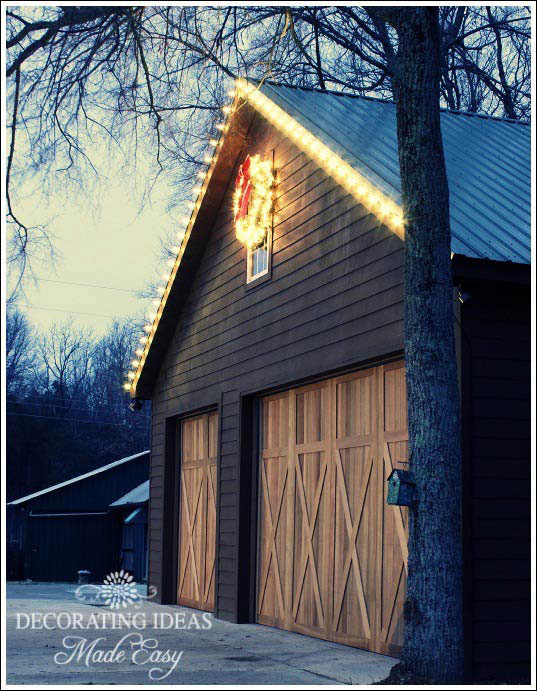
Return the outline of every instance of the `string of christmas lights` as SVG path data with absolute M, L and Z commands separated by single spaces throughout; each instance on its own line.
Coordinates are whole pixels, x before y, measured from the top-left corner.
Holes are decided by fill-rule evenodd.
M 237 82 L 237 90 L 243 96 L 270 122 L 280 130 L 284 132 L 295 145 L 306 153 L 362 204 L 393 230 L 399 237 L 404 237 L 402 209 L 388 196 L 383 193 L 350 165 L 270 99 L 255 86 L 240 78 Z
M 197 198 L 186 205 L 192 210 L 191 215 L 180 219 L 186 226 L 186 231 L 177 233 L 182 243 L 171 248 L 176 255 L 175 259 L 169 261 L 170 271 L 162 276 L 163 284 L 157 288 L 160 298 L 152 301 L 156 311 L 150 314 L 150 321 L 143 327 L 146 334 L 142 336 L 131 364 L 133 369 L 128 372 L 124 389 L 134 394 L 144 365 L 193 226 L 209 183 L 233 114 L 240 99 L 250 102 L 258 112 L 283 133 L 299 148 L 305 152 L 323 169 L 366 208 L 374 214 L 398 236 L 404 239 L 404 222 L 402 210 L 399 205 L 377 188 L 362 175 L 264 94 L 255 86 L 242 79 L 238 79 L 233 90 L 228 93 L 234 100 L 222 110 L 227 119 L 216 125 L 221 137 L 210 139 L 209 143 L 214 152 L 205 156 L 204 160 L 208 167 L 207 172 L 199 171 L 198 176 L 200 182 L 192 189 Z M 273 183 L 271 166 L 260 160 L 256 160 L 252 174 L 257 164 L 256 175 L 261 194 L 257 195 L 259 207 L 251 210 L 248 215 L 251 220 L 239 219 L 236 229 L 238 239 L 249 247 L 259 244 L 259 237 L 270 213 L 271 198 L 270 189 Z M 235 213 L 238 199 L 235 195 L 234 200 Z
M 186 226 L 185 232 L 179 231 L 177 236 L 181 241 L 180 246 L 171 248 L 176 255 L 175 260 L 169 260 L 168 265 L 171 271 L 162 275 L 163 284 L 156 288 L 161 299 L 155 299 L 151 302 L 157 310 L 149 315 L 151 321 L 143 327 L 146 334 L 140 337 L 138 346 L 135 351 L 135 357 L 131 362 L 132 369 L 127 373 L 127 380 L 123 386 L 124 390 L 134 393 L 160 320 L 187 243 L 204 195 L 208 186 L 229 125 L 229 118 L 216 126 L 222 133 L 219 139 L 210 139 L 209 143 L 214 153 L 205 155 L 204 162 L 209 165 L 207 172 L 199 171 L 198 178 L 203 181 L 192 189 L 197 196 L 195 201 L 191 201 L 186 204 L 191 210 L 191 216 L 185 216 L 180 219 Z M 235 110 L 233 101 L 233 105 L 223 107 L 224 114 L 229 116 Z M 235 98 L 235 89 L 229 93 Z

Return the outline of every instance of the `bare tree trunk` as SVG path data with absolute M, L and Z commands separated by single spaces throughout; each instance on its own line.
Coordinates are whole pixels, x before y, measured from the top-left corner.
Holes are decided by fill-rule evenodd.
M 461 464 L 460 427 L 460 405 L 455 354 L 448 184 L 441 136 L 439 103 L 440 71 L 438 9 L 432 6 L 397 10 L 396 27 L 399 39 L 397 73 L 397 125 L 402 194 L 405 217 L 405 350 L 408 402 L 410 466 L 417 480 L 417 501 L 410 511 L 409 552 L 403 666 L 414 673 L 441 682 L 461 680 L 463 667 L 462 645 Z

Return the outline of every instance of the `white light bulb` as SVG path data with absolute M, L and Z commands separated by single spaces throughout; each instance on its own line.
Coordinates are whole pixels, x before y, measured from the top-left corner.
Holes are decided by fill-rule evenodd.
M 135 373 L 131 371 L 129 371 L 127 377 L 131 380 L 133 380 L 135 376 Z
M 375 193 L 372 193 L 369 198 L 369 204 L 374 208 L 378 207 L 381 203 L 381 199 L 379 195 Z

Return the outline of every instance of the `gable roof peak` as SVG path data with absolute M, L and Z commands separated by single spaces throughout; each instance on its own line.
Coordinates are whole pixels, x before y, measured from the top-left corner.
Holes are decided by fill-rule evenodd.
M 221 133 L 199 192 L 179 250 L 165 286 L 161 289 L 162 299 L 151 324 L 147 324 L 143 351 L 125 385 L 133 398 L 149 396 L 184 300 L 184 262 L 197 263 L 201 256 L 205 240 L 224 196 L 234 162 L 242 149 L 254 114 L 258 113 L 283 134 L 399 237 L 404 238 L 396 120 L 393 102 L 343 93 L 277 85 L 238 79 L 232 105 L 225 108 L 226 121 L 218 126 Z M 442 134 L 450 194 L 452 253 L 476 259 L 530 263 L 530 127 L 513 127 L 513 123 L 486 117 L 446 113 L 442 120 Z

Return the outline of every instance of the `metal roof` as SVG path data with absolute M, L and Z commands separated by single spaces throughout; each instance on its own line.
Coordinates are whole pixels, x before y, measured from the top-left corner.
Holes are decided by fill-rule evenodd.
M 441 123 L 450 194 L 452 252 L 470 257 L 524 263 L 530 263 L 530 208 L 531 202 L 530 127 L 524 123 L 472 114 L 442 111 Z M 260 89 L 264 94 L 393 200 L 401 204 L 395 104 L 391 102 L 330 92 L 282 86 L 265 83 Z
M 144 503 L 149 500 L 149 480 L 147 480 L 118 499 L 109 505 L 112 507 L 120 507 Z
M 6 505 L 18 505 L 27 501 L 62 488 L 80 481 L 91 477 L 111 469 L 140 457 L 146 454 L 149 454 L 149 450 L 118 460 L 89 472 L 52 486 L 34 493 L 12 501 Z

